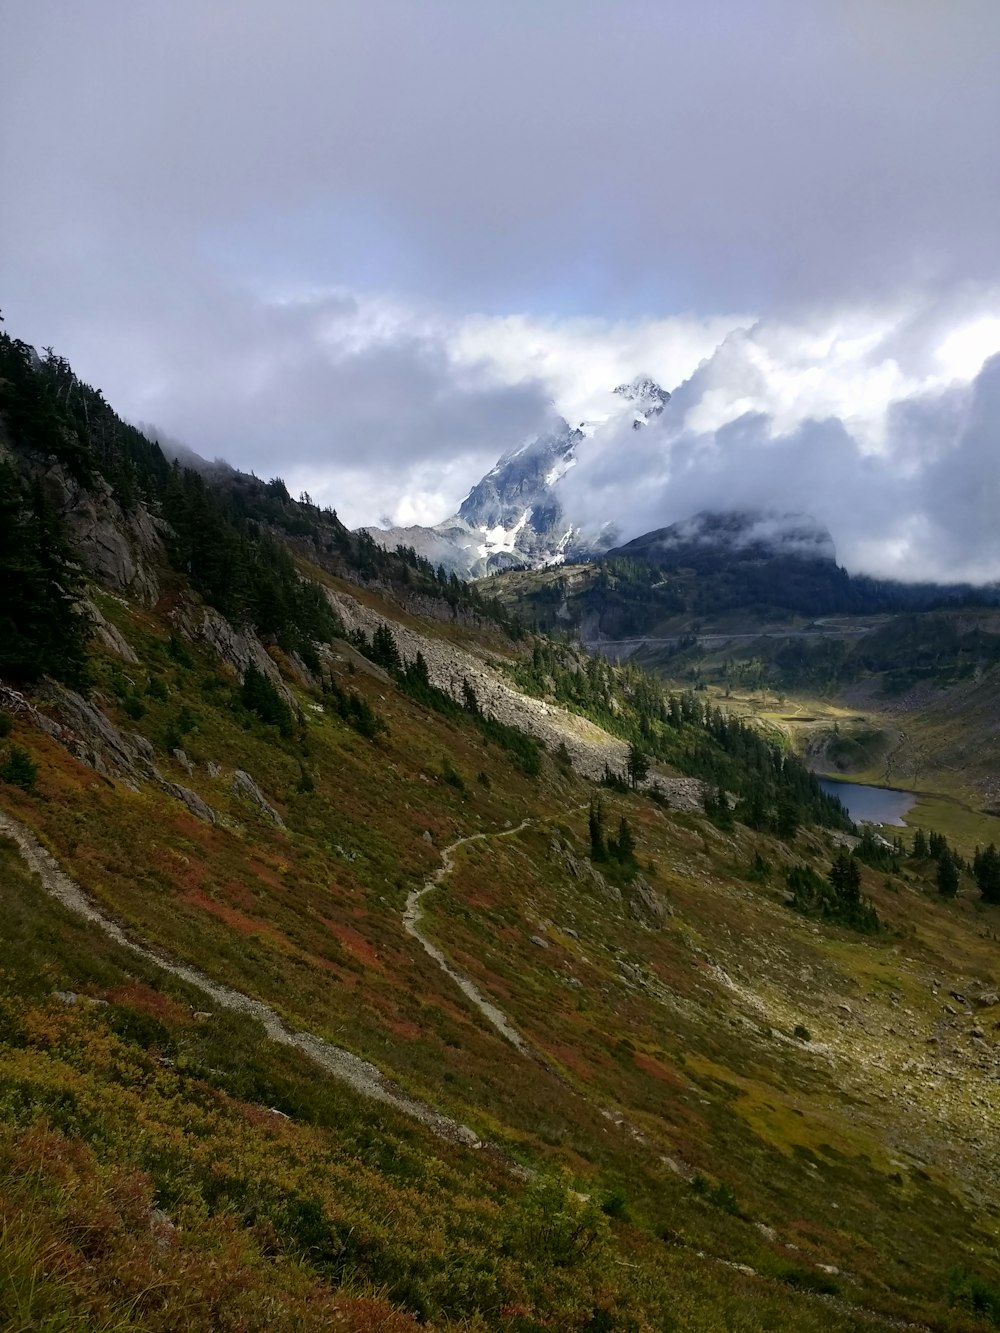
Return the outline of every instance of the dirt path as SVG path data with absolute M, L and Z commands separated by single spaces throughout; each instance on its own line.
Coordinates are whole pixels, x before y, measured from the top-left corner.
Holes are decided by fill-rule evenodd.
M 300 1051 L 326 1072 L 366 1098 L 383 1103 L 427 1126 L 442 1139 L 476 1148 L 485 1146 L 479 1136 L 469 1127 L 438 1112 L 408 1094 L 371 1063 L 308 1032 L 290 1028 L 269 1005 L 215 981 L 194 967 L 182 964 L 130 937 L 124 928 L 63 871 L 27 827 L 0 810 L 0 833 L 15 842 L 29 868 L 38 875 L 45 890 L 71 911 L 94 924 L 114 942 L 199 989 L 224 1009 L 246 1014 L 260 1021 L 271 1041 Z
M 498 839 L 514 836 L 536 821 L 525 818 L 518 826 L 493 834 L 482 832 L 458 839 L 443 850 L 441 863 L 422 887 L 411 891 L 407 898 L 403 915 L 403 925 L 408 934 L 417 939 L 428 954 L 502 1036 L 521 1053 L 533 1056 L 534 1052 L 502 1011 L 484 996 L 471 980 L 452 966 L 444 954 L 421 927 L 422 911 L 421 901 L 424 896 L 439 886 L 454 868 L 454 855 L 462 846 L 492 838 Z
M 385 1104 L 423 1124 L 445 1141 L 487 1150 L 503 1160 L 514 1174 L 527 1180 L 535 1173 L 513 1162 L 498 1148 L 483 1141 L 470 1127 L 442 1114 L 408 1094 L 371 1063 L 312 1034 L 288 1027 L 269 1005 L 210 979 L 198 969 L 177 962 L 131 938 L 122 926 L 65 873 L 27 827 L 0 810 L 0 834 L 13 840 L 29 868 L 38 875 L 45 891 L 77 915 L 91 922 L 115 943 L 201 990 L 221 1008 L 257 1018 L 271 1041 L 300 1051 L 327 1073 L 366 1098 Z M 406 931 L 413 936 L 505 1039 L 530 1058 L 539 1059 L 502 1012 L 487 1000 L 470 980 L 457 971 L 420 928 L 421 898 L 441 883 L 454 868 L 454 854 L 464 845 L 490 838 L 512 837 L 536 821 L 525 819 L 518 826 L 495 834 L 479 833 L 457 840 L 442 851 L 442 863 L 422 887 L 409 893 L 403 917 Z M 930 1332 L 925 1326 L 886 1316 L 832 1296 L 801 1293 L 842 1312 L 885 1327 Z M 730 1267 L 775 1286 L 780 1284 L 747 1266 L 690 1249 L 708 1263 Z

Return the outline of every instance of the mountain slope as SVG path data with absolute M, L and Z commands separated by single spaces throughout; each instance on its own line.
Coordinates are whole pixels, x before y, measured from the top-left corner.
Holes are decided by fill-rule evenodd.
M 604 423 L 573 428 L 561 420 L 554 430 L 510 450 L 472 489 L 454 516 L 432 527 L 371 529 L 373 537 L 388 550 L 403 545 L 465 577 L 477 576 L 525 563 L 534 567 L 558 564 L 578 549 L 602 550 L 614 540 L 614 533 L 584 531 L 564 508 L 559 483 L 576 464 L 588 437 L 598 430 L 615 430 L 626 420 L 637 430 L 662 413 L 671 395 L 646 376 L 618 386 L 612 391 L 621 401 L 619 412 Z
M 850 836 L 835 808 L 812 806 L 807 774 L 688 695 L 669 698 L 648 678 L 530 635 L 477 591 L 355 536 L 274 484 L 236 477 L 203 489 L 106 425 L 107 466 L 133 476 L 136 498 L 118 514 L 100 482 L 104 461 L 72 416 L 84 386 L 35 387 L 45 414 L 12 413 L 9 381 L 0 387 L 5 447 L 28 507 L 37 476 L 77 468 L 103 537 L 95 545 L 57 516 L 84 572 L 86 681 L 5 677 L 0 713 L 0 1074 L 0 1323 L 101 1329 L 412 1328 L 719 1330 L 982 1329 L 1000 1276 L 995 1249 L 997 1198 L 987 1138 L 996 1107 L 996 962 L 984 907 L 966 877 L 955 903 L 936 893 L 934 864 L 908 857 L 885 870 L 857 861 L 862 890 L 886 925 L 870 936 L 788 907 L 787 869 L 825 877 Z M 372 1067 L 396 1100 L 375 1099 L 315 1055 L 336 1050 Z M 654 764 L 648 781 L 594 786 L 605 764 L 619 771 L 640 739 Z M 98 921 L 51 897 L 51 859 L 103 912 Z M 798 829 L 747 799 L 768 778 L 782 805 L 798 792 Z M 86 554 L 114 537 L 120 557 L 107 570 Z M 35 433 L 39 419 L 62 451 L 51 464 Z M 735 818 L 719 786 L 746 803 Z

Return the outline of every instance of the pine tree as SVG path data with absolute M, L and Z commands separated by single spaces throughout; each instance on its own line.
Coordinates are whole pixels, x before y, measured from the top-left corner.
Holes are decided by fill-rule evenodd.
M 939 893 L 946 898 L 954 898 L 958 892 L 960 880 L 959 869 L 952 854 L 945 850 L 939 858 L 936 880 Z
M 613 844 L 613 852 L 617 860 L 625 867 L 633 867 L 636 863 L 635 853 L 636 846 L 633 834 L 626 819 L 623 815 L 620 820 L 618 834 Z M 612 848 L 609 842 L 609 852 Z
M 12 465 L 0 460 L 0 676 L 14 682 L 35 680 L 47 674 L 74 685 L 86 683 L 85 623 L 75 603 L 80 581 L 66 551 L 60 519 L 37 486 L 29 499 L 24 496 Z
M 593 862 L 604 862 L 607 858 L 607 848 L 603 828 L 603 807 L 601 801 L 593 797 L 590 804 L 589 817 L 590 857 Z
M 828 878 L 837 898 L 845 907 L 852 908 L 861 902 L 861 872 L 857 861 L 845 851 L 840 851 L 835 859 Z
M 1000 904 L 1000 854 L 994 844 L 990 844 L 985 850 L 976 849 L 973 861 L 973 873 L 984 901 L 991 904 Z
M 635 742 L 630 745 L 627 763 L 627 770 L 633 789 L 646 780 L 649 774 L 650 768 L 649 758 Z

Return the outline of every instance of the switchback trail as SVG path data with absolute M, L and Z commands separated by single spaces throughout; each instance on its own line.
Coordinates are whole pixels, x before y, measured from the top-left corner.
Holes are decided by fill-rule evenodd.
M 423 948 L 497 1031 L 521 1053 L 531 1056 L 535 1054 L 503 1012 L 486 998 L 471 980 L 452 966 L 442 951 L 421 928 L 422 909 L 421 900 L 426 894 L 438 887 L 454 868 L 454 855 L 462 846 L 492 838 L 513 837 L 535 821 L 526 818 L 517 826 L 494 834 L 482 832 L 458 839 L 443 850 L 441 864 L 420 888 L 412 890 L 406 900 L 403 917 L 404 929 L 413 937 L 419 941 Z

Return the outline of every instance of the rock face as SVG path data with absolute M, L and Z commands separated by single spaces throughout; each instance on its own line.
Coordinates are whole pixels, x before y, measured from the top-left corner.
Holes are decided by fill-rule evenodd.
M 91 601 L 85 600 L 82 605 L 85 613 L 91 623 L 95 635 L 104 646 L 131 665 L 139 665 L 139 658 L 118 629 L 105 618 L 97 606 Z
M 671 398 L 670 393 L 664 390 L 651 378 L 643 376 L 616 386 L 614 393 L 633 406 L 633 414 L 632 429 L 640 429 L 655 417 L 660 415 Z
M 50 460 L 41 471 L 40 483 L 65 520 L 70 544 L 87 571 L 106 587 L 119 592 L 129 591 L 150 606 L 160 596 L 156 569 L 166 554 L 157 522 L 141 504 L 127 511 L 119 504 L 110 485 L 98 475 L 85 488 L 58 462 Z
M 190 602 L 184 604 L 172 613 L 171 620 L 186 636 L 196 642 L 203 642 L 215 652 L 221 660 L 231 666 L 242 676 L 251 664 L 269 679 L 289 707 L 296 709 L 295 699 L 285 686 L 277 667 L 252 629 L 235 627 L 215 609 Z
M 34 712 L 33 721 L 43 730 L 61 743 L 74 755 L 104 777 L 120 781 L 136 791 L 143 782 L 151 783 L 181 802 L 197 817 L 209 823 L 216 823 L 216 813 L 195 791 L 166 779 L 155 765 L 153 748 L 146 737 L 121 731 L 100 708 L 74 691 L 49 681 L 49 705 L 55 708 L 62 721 L 62 726 L 40 712 Z
M 641 876 L 637 876 L 628 886 L 628 905 L 635 919 L 655 928 L 662 926 L 672 911 L 668 904 L 655 892 L 650 884 Z

